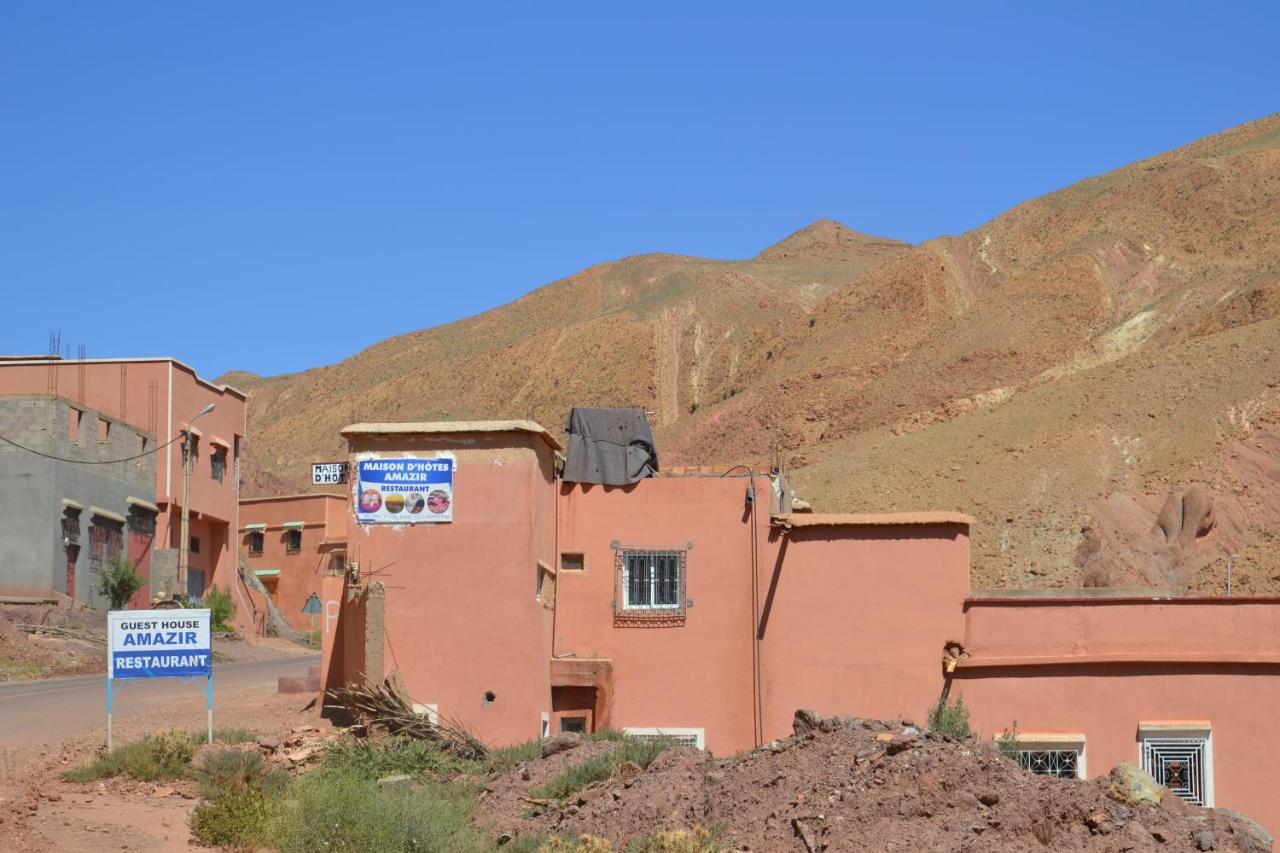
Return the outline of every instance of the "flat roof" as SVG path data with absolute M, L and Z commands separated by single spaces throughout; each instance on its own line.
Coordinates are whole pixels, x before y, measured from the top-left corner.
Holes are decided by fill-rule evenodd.
M 562 446 L 543 426 L 531 420 L 490 420 L 486 421 L 452 421 L 385 423 L 359 423 L 350 425 L 341 430 L 341 436 L 364 435 L 429 434 L 496 433 L 512 432 L 533 434 L 540 437 L 554 450 L 561 450 Z
M 52 362 L 61 365 L 112 363 L 140 363 L 163 362 L 171 363 L 189 372 L 197 382 L 217 391 L 229 393 L 247 401 L 247 395 L 242 391 L 228 384 L 219 384 L 202 378 L 194 368 L 175 358 L 166 356 L 158 357 L 97 358 L 75 359 L 66 359 L 59 356 L 29 356 L 14 355 L 10 356 L 0 356 L 0 364 L 38 364 L 47 365 Z
M 957 524 L 968 527 L 974 525 L 974 519 L 969 515 L 954 511 L 921 511 L 915 512 L 830 514 L 826 513 L 795 513 L 772 516 L 773 523 L 785 527 L 874 526 Z

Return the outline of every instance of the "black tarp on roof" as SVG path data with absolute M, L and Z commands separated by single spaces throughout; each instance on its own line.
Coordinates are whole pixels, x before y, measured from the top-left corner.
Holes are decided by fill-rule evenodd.
M 563 477 L 567 482 L 625 485 L 656 475 L 659 466 L 651 430 L 644 412 L 638 409 L 622 409 L 575 407 L 570 413 L 565 428 L 568 435 L 567 454 Z

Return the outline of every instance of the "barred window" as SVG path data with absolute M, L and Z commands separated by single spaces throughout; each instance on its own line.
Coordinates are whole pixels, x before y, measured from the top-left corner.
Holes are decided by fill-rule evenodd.
M 1026 770 L 1034 774 L 1051 776 L 1061 778 L 1078 778 L 1080 774 L 1080 751 L 1076 749 L 1020 749 L 1018 753 L 1018 763 Z
M 218 449 L 210 454 L 211 468 L 211 478 L 221 483 L 224 479 L 226 465 L 226 451 L 222 449 Z
M 261 531 L 250 531 L 248 538 L 248 545 L 250 556 L 259 556 L 263 553 L 265 534 Z
M 623 610 L 650 609 L 674 609 L 683 607 L 683 553 L 676 551 L 625 551 L 623 555 Z
M 1195 805 L 1212 806 L 1212 766 L 1210 757 L 1208 731 L 1199 736 L 1184 737 L 1141 735 L 1141 759 L 1142 769 L 1151 774 L 1157 782 L 1165 786 L 1184 800 Z
M 286 543 L 286 549 L 288 553 L 295 553 L 300 551 L 302 546 L 302 529 L 290 529 L 285 531 Z

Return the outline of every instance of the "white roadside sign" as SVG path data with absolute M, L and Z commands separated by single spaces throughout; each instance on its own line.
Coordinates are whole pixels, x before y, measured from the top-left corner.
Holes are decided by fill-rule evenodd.
M 335 463 L 313 463 L 312 467 L 313 485 L 328 485 L 343 484 L 348 481 L 348 463 L 343 462 Z

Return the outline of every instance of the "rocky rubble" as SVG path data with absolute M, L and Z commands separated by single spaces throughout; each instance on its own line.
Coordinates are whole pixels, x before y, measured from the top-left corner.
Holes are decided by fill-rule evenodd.
M 717 840 L 723 848 L 743 851 L 942 850 L 1023 851 L 1271 851 L 1272 838 L 1249 818 L 1226 810 L 1191 807 L 1133 767 L 1122 765 L 1109 775 L 1086 781 L 1029 775 L 991 745 L 920 730 L 908 720 L 886 722 L 846 717 L 823 719 L 811 711 L 797 712 L 794 736 L 721 760 L 684 746 L 663 752 L 644 772 L 633 765 L 561 803 L 539 803 L 528 794 L 569 766 L 617 745 L 604 742 L 587 742 L 522 764 L 492 782 L 481 797 L 481 812 L 499 834 L 598 835 L 619 844 L 655 831 L 704 827 L 718 831 Z

